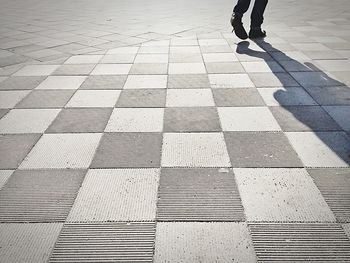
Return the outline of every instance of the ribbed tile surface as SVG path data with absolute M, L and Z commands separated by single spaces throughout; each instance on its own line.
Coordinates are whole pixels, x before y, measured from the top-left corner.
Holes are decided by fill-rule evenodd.
M 35 170 L 25 171 L 17 170 L 10 178 L 4 187 L 0 190 L 0 222 L 63 222 L 66 218 L 72 206 L 80 186 L 84 177 L 85 171 L 79 170 Z
M 62 227 L 63 223 L 27 224 L 0 224 L 0 263 L 19 263 L 21 262 L 26 263 L 46 263 L 53 248 L 56 240 Z
M 244 220 L 244 216 L 243 209 L 240 198 L 232 172 L 227 169 L 163 169 L 161 174 L 157 209 L 157 219 L 163 221 L 239 221 Z
M 13 172 L 13 170 L 0 170 L 0 189 L 2 188 L 9 178 Z
M 345 222 L 350 222 L 350 169 L 313 169 L 308 171 L 313 178 L 317 186 L 320 190 L 324 198 L 331 209 L 335 215 L 338 221 Z
M 155 233 L 155 223 L 122 223 L 70 224 L 66 224 L 63 229 L 57 242 L 50 259 L 50 262 L 62 262 L 66 263 L 75 262 L 129 262 L 152 262 Z
M 253 242 L 258 259 L 258 262 L 350 262 L 350 242 L 340 225 L 334 224 L 251 224 L 250 229 Z

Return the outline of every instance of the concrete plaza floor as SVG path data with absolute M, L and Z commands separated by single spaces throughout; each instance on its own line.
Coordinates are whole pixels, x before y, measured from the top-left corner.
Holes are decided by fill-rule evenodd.
M 0 262 L 234 262 L 350 262 L 350 4 L 348 0 L 271 0 L 267 8 L 264 27 L 269 37 L 258 41 L 241 41 L 232 34 L 229 22 L 233 1 L 188 0 L 171 1 L 107 0 L 103 1 L 83 0 L 34 0 L 20 1 L 0 0 Z M 249 17 L 247 13 L 244 24 L 249 28 Z

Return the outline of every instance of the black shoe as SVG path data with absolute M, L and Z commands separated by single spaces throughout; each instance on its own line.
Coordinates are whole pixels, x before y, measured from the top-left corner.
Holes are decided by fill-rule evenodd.
M 247 39 L 248 37 L 247 33 L 243 26 L 242 19 L 242 15 L 240 15 L 233 13 L 230 21 L 234 31 L 237 37 L 243 40 Z
M 267 37 L 266 36 L 266 31 L 265 31 L 260 28 L 255 28 L 253 29 L 254 28 L 250 29 L 249 36 L 250 39 L 254 39 Z

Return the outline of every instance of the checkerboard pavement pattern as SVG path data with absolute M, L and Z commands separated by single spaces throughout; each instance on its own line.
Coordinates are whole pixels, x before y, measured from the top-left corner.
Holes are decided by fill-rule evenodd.
M 165 25 L 153 25 L 155 32 L 149 33 L 141 22 L 125 20 L 120 27 L 105 17 L 112 14 L 105 10 L 103 19 L 83 27 L 82 23 L 93 16 L 95 4 L 91 3 L 81 15 L 72 20 L 72 10 L 50 19 L 45 14 L 42 21 L 31 20 L 35 10 L 22 10 L 25 18 L 4 16 L 0 36 L 0 248 L 0 262 L 312 262 L 350 262 L 350 52 L 350 20 L 347 1 L 338 0 L 331 2 L 321 0 L 285 8 L 287 0 L 269 4 L 267 22 L 268 37 L 263 42 L 240 41 L 230 32 L 226 22 L 218 18 L 221 11 L 217 4 L 211 13 L 201 10 L 196 18 L 202 23 L 191 29 L 182 24 L 177 26 L 163 7 L 173 7 L 166 1 L 150 13 L 158 20 L 157 14 L 164 13 Z M 19 14 L 16 4 L 9 4 L 4 9 Z M 313 5 L 316 10 L 311 16 L 304 10 Z M 79 1 L 72 1 L 72 9 L 79 7 Z M 213 5 L 202 0 L 200 4 L 209 8 Z M 190 0 L 189 12 L 197 2 Z M 140 10 L 135 3 L 135 15 Z M 178 20 L 185 21 L 182 13 Z M 114 8 L 121 4 L 115 0 Z M 205 22 L 199 19 L 207 15 Z

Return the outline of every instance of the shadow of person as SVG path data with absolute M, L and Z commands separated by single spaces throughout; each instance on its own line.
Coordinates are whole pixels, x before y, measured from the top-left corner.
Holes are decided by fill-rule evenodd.
M 350 106 L 350 88 L 343 83 L 333 78 L 310 62 L 303 63 L 296 60 L 279 50 L 275 48 L 269 43 L 264 40 L 259 40 L 254 42 L 257 50 L 250 48 L 250 42 L 244 41 L 238 43 L 236 53 L 252 57 L 259 58 L 259 61 L 263 61 L 268 65 L 270 70 L 281 84 L 278 88 L 274 88 L 264 87 L 259 90 L 263 93 L 269 90 L 273 93 L 273 97 L 274 101 L 267 103 L 271 111 L 297 152 L 306 167 L 348 167 L 350 163 L 350 125 L 345 122 L 350 117 L 343 114 L 348 114 L 349 110 L 346 106 Z

